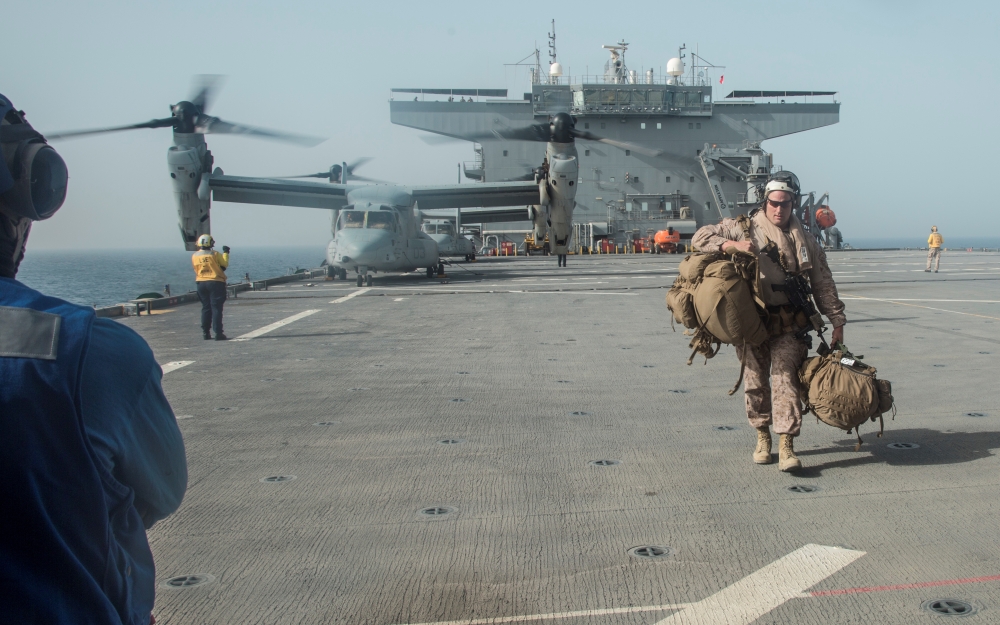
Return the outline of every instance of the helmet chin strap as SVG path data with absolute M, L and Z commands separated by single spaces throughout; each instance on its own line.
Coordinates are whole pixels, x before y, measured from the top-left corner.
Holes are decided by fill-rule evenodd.
M 12 217 L 0 209 L 0 277 L 12 278 L 16 276 L 18 268 L 24 256 L 26 244 L 31 227 L 32 221 L 25 217 Z

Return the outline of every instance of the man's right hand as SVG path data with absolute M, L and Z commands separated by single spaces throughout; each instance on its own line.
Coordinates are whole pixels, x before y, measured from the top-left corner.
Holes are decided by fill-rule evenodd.
M 743 241 L 729 241 L 722 246 L 722 251 L 731 254 L 735 252 L 753 253 L 753 245 L 751 241 L 745 240 Z

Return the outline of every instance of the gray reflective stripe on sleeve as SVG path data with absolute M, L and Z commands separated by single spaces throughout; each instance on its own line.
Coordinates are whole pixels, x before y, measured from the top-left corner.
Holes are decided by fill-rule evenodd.
M 55 360 L 57 355 L 58 341 L 61 319 L 59 315 L 24 308 L 0 307 L 0 357 L 13 357 Z

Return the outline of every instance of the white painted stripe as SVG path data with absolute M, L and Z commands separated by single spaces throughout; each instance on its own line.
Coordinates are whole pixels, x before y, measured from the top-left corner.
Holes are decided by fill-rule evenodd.
M 913 307 L 941 312 L 946 312 L 961 315 L 994 320 L 1000 320 L 1000 317 L 996 317 L 972 313 L 945 309 L 909 303 L 899 300 L 884 299 L 864 297 L 855 297 L 850 299 L 864 300 L 871 301 L 875 301 L 894 304 L 901 306 Z
M 895 301 L 906 302 L 910 301 L 919 302 L 943 302 L 966 303 L 1000 303 L 1000 300 L 974 300 L 952 299 L 936 299 L 914 298 L 895 298 L 892 300 L 862 297 L 843 297 L 840 299 L 857 300 L 873 299 L 877 301 Z
M 192 363 L 196 361 L 173 361 L 162 365 L 162 373 L 165 375 L 171 372 L 192 364 Z
M 287 325 L 318 312 L 320 309 L 313 309 L 304 311 L 245 334 L 233 339 L 235 341 L 246 341 L 260 336 Z
M 489 625 L 505 623 L 515 623 L 579 617 L 589 617 L 607 615 L 676 610 L 685 608 L 693 604 L 673 604 L 669 605 L 630 607 L 585 610 L 531 615 L 520 615 L 504 617 L 493 617 L 457 620 L 443 622 L 414 624 L 417 625 Z
M 358 290 L 351 293 L 350 294 L 337 299 L 328 303 L 334 304 L 341 303 L 363 294 L 371 290 L 370 288 L 362 288 Z
M 719 592 L 699 602 L 572 611 L 541 614 L 478 618 L 416 624 L 421 625 L 488 625 L 647 612 L 677 611 L 655 625 L 689 624 L 706 625 L 748 625 L 763 615 L 791 599 L 813 597 L 804 591 L 865 555 L 865 552 L 811 544 L 803 547 L 766 566 Z
M 787 601 L 801 596 L 803 592 L 863 556 L 865 552 L 812 544 L 808 544 L 777 560 L 713 595 L 659 621 L 656 625 L 706 624 L 719 625 L 748 625 Z

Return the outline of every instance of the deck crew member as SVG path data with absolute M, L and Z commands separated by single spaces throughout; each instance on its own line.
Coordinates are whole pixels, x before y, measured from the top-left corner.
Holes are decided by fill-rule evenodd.
M 199 250 L 192 255 L 192 263 L 196 274 L 197 292 L 202 305 L 201 324 L 204 339 L 209 341 L 212 337 L 210 329 L 215 331 L 215 340 L 228 340 L 223 331 L 223 308 L 227 295 L 226 283 L 227 279 L 224 270 L 228 268 L 230 247 L 224 245 L 222 254 L 213 250 L 215 242 L 210 234 L 202 234 L 197 241 Z
M 761 206 L 749 214 L 748 234 L 736 219 L 724 219 L 720 224 L 704 226 L 697 231 L 692 242 L 695 248 L 703 252 L 746 252 L 758 255 L 763 287 L 761 295 L 770 313 L 769 339 L 757 347 L 736 346 L 738 357 L 745 366 L 745 397 L 748 420 L 759 433 L 752 460 L 759 465 L 772 463 L 770 425 L 780 435 L 779 467 L 783 472 L 801 468 L 801 462 L 794 453 L 793 438 L 799 435 L 802 421 L 798 372 L 807 355 L 807 345 L 794 334 L 809 324 L 804 315 L 788 305 L 788 300 L 782 292 L 767 288 L 772 284 L 783 284 L 786 273 L 801 274 L 808 278 L 818 310 L 828 318 L 833 326 L 832 339 L 834 343 L 843 341 L 846 315 L 824 253 L 813 237 L 806 235 L 792 209 L 801 201 L 797 178 L 789 172 L 778 172 L 767 182 Z M 778 264 L 770 256 L 761 252 L 772 240 L 780 252 Z
M 937 273 L 939 268 L 941 253 L 941 247 L 943 243 L 943 237 L 938 231 L 937 226 L 932 226 L 930 235 L 927 242 L 928 246 L 928 250 L 927 262 L 925 272 L 931 272 L 932 260 L 934 264 L 933 272 Z
M 97 318 L 93 309 L 43 295 L 15 279 L 32 222 L 51 217 L 64 202 L 67 178 L 65 163 L 4 96 L 0 96 L 0 233 L 0 474 L 0 499 L 4 507 L 0 535 L 0 623 L 92 623 L 148 625 L 154 603 L 156 573 L 145 530 L 178 509 L 188 481 L 182 436 L 161 387 L 162 372 L 146 342 L 135 331 L 110 319 Z

